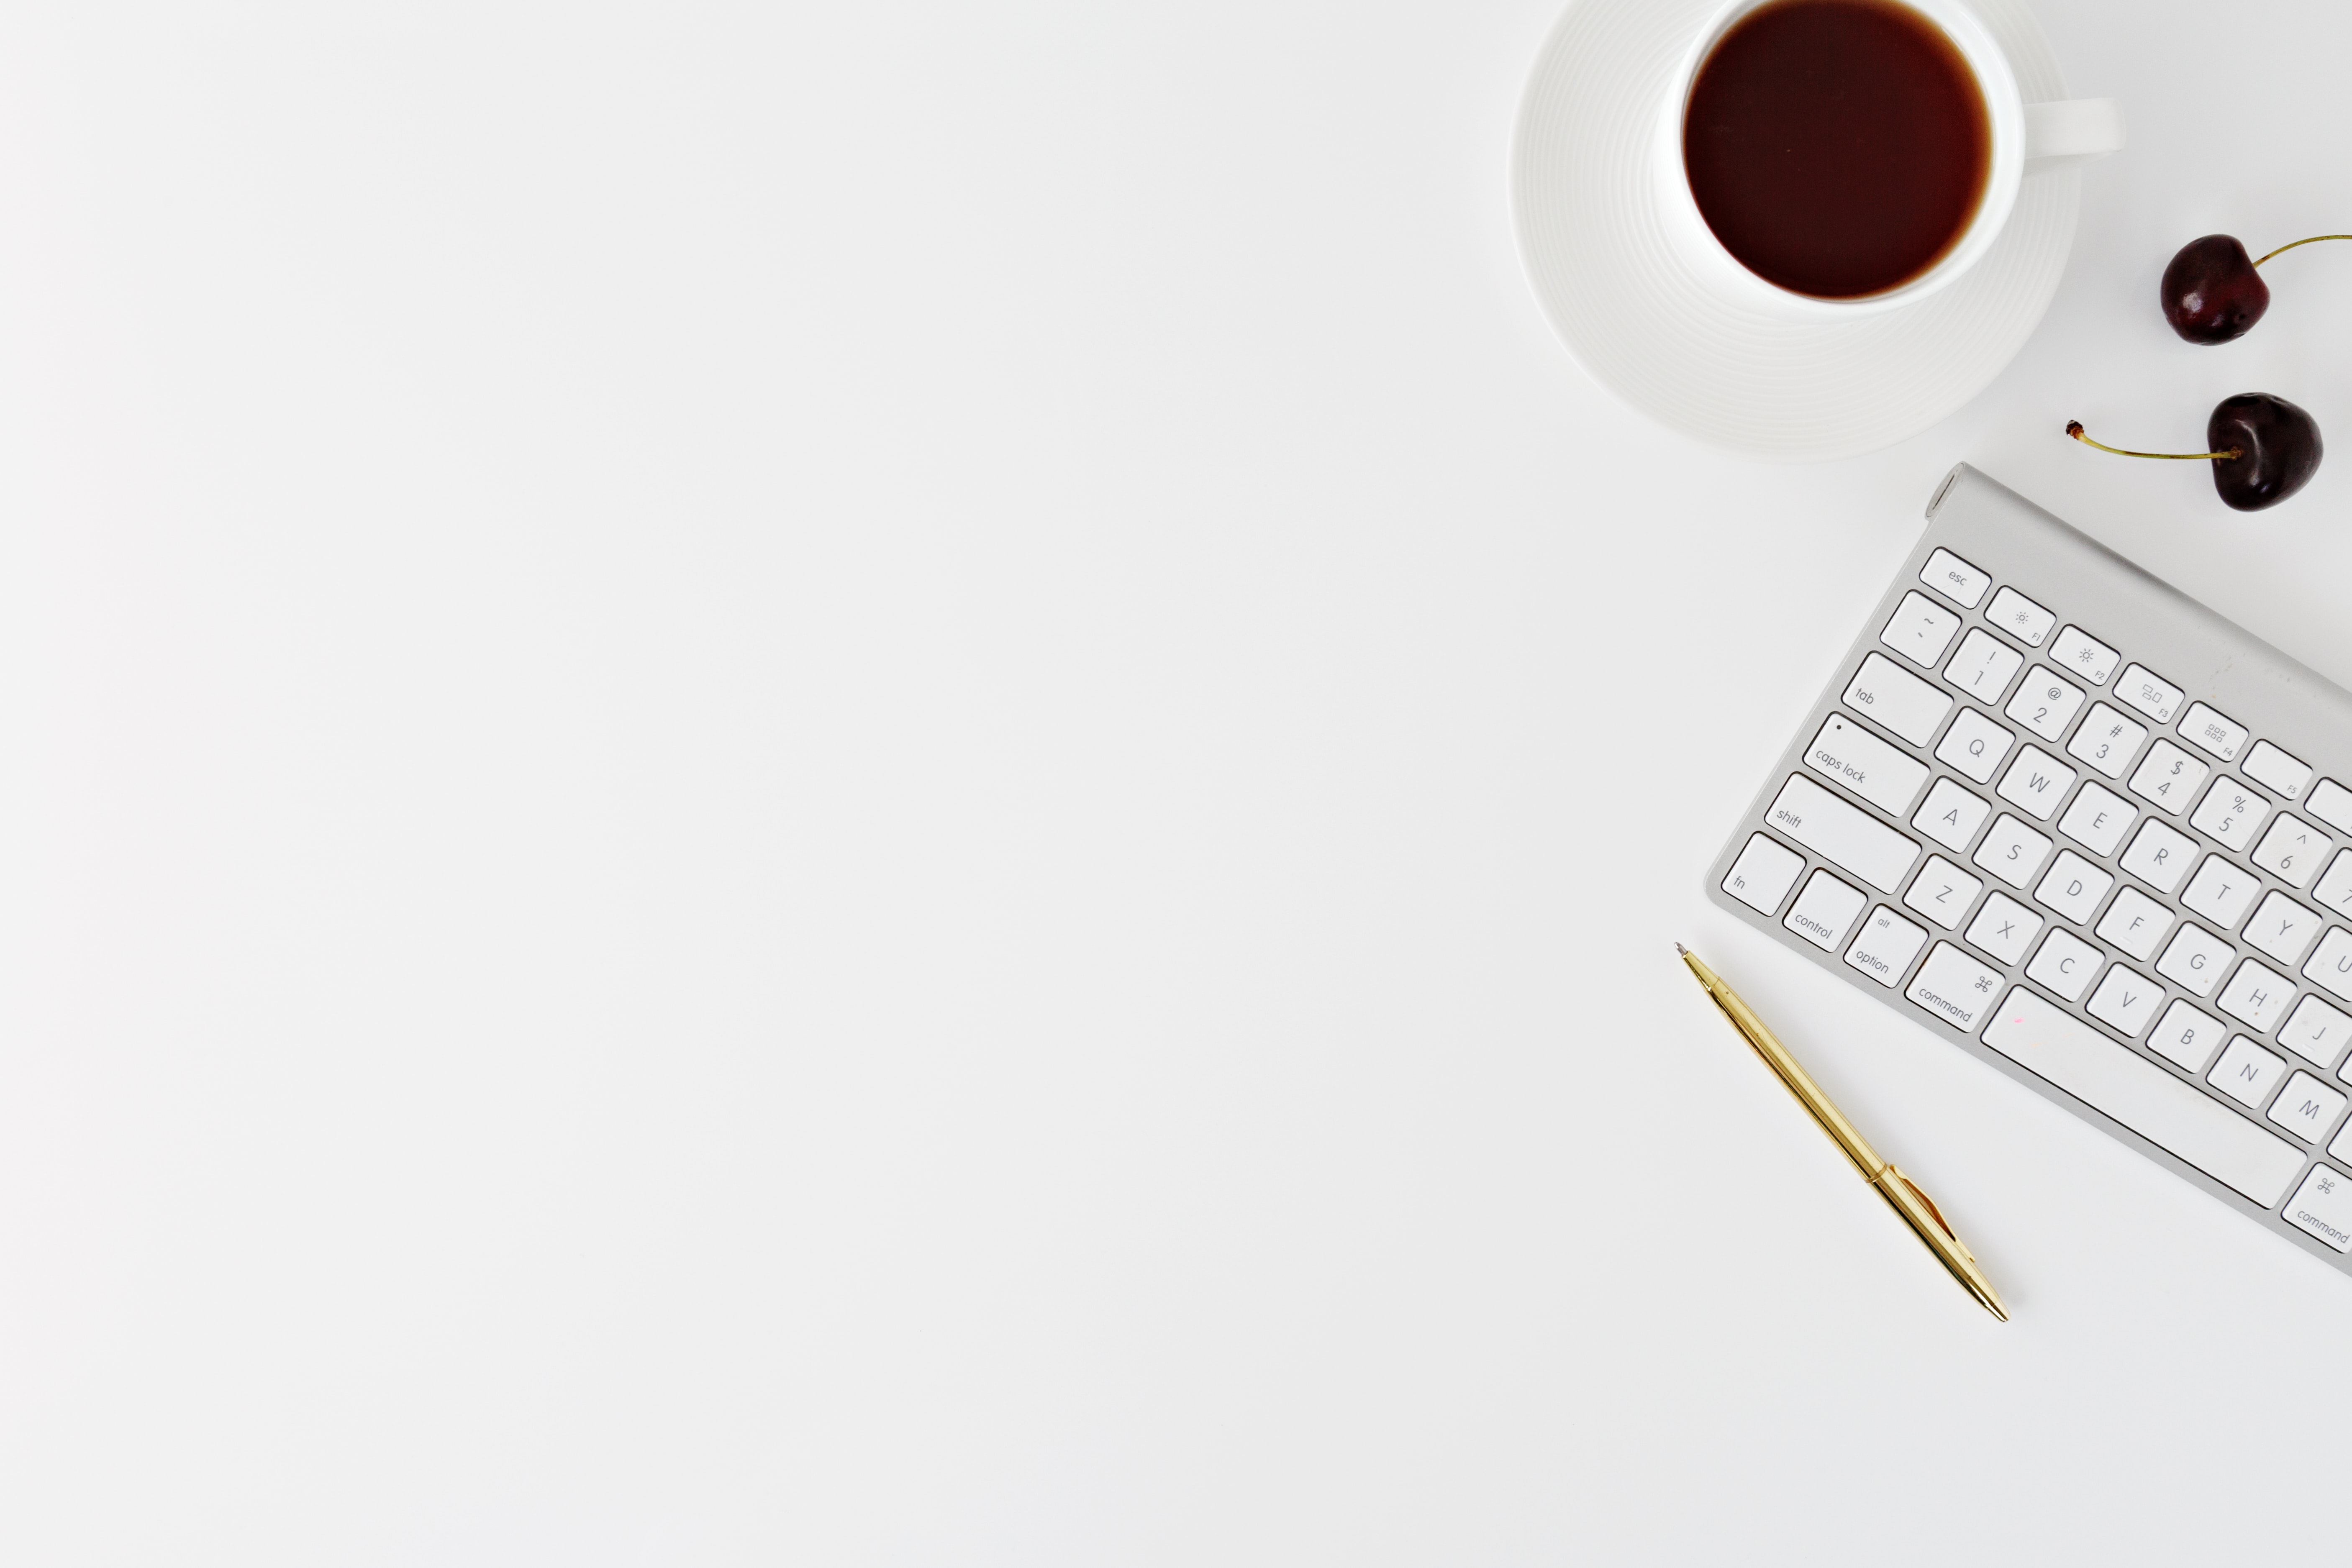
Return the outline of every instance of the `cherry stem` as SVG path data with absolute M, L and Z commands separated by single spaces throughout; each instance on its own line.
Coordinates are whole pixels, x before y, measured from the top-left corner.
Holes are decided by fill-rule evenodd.
M 2302 239 L 2276 248 L 2255 260 L 2252 265 L 2259 267 L 2278 255 L 2301 246 L 2326 240 L 2336 240 L 2352 239 L 2352 235 L 2322 235 Z
M 2084 444 L 2112 454 L 2129 457 L 2168 460 L 2231 460 L 2243 457 L 2242 448 L 2236 446 L 2221 451 L 2190 454 L 2163 454 L 2132 451 L 2112 447 L 2090 438 L 2080 421 L 2070 421 L 2066 426 L 2066 434 Z

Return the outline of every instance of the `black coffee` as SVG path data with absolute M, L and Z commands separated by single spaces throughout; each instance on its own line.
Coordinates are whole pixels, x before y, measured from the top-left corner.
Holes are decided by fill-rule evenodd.
M 1961 53 L 1932 21 L 1894 0 L 1775 0 L 1744 16 L 1715 45 L 1696 76 L 1685 115 L 1684 153 L 1691 188 L 1706 222 L 1728 251 L 1761 277 L 1797 293 L 1832 299 L 1869 296 L 1899 287 L 1935 267 L 1961 237 L 1984 196 L 1992 140 L 1984 99 Z

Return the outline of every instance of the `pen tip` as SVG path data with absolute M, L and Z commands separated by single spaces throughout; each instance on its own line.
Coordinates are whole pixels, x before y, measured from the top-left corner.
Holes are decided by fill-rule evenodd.
M 1678 942 L 1675 944 L 1678 954 L 1687 956 L 1689 950 L 1683 945 Z

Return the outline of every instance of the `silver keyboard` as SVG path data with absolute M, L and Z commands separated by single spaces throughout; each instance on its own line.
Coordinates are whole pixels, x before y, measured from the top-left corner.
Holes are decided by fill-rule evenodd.
M 2347 1271 L 2352 1271 L 2352 696 L 1964 464 L 1936 489 L 1923 537 L 1707 875 L 1716 904 L 2077 1113 Z

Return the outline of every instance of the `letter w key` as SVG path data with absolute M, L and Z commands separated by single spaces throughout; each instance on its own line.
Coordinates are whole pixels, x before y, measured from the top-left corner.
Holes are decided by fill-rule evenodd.
M 2059 763 L 2037 747 L 2029 745 L 2019 754 L 1998 787 L 1998 795 L 2042 821 L 2050 821 L 2077 777 L 2076 771 Z

